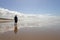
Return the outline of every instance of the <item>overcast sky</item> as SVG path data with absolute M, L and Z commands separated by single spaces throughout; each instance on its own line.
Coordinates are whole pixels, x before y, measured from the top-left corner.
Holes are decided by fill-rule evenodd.
M 0 0 L 0 8 L 3 8 L 11 10 L 20 12 L 24 13 L 28 13 L 41 14 L 47 14 L 56 15 L 60 15 L 60 0 Z

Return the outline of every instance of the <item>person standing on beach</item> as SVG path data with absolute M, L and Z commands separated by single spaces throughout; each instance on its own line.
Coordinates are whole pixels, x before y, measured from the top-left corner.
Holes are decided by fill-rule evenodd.
M 16 14 L 14 18 L 15 23 L 19 22 L 18 21 L 18 18 Z
M 14 27 L 15 25 L 14 30 L 15 34 L 16 34 L 18 30 L 17 25 L 18 19 L 17 15 L 15 15 L 14 20 Z

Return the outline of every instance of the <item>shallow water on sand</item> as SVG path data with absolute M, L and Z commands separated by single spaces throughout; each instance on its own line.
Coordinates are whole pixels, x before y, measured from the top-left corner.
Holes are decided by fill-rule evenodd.
M 45 24 L 45 26 L 43 23 L 44 26 L 41 26 L 35 23 L 36 24 L 32 23 L 25 23 L 21 22 L 16 24 L 12 21 L 13 22 L 8 22 L 0 23 L 0 40 L 60 40 L 60 27 L 59 23 L 54 25 L 49 25 Z M 42 25 L 42 24 L 41 24 L 41 25 Z

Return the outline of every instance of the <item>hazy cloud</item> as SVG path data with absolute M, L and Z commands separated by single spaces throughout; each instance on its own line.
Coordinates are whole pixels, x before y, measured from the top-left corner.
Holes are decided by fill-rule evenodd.
M 36 27 L 39 26 L 37 27 L 43 26 L 47 26 L 51 25 L 56 26 L 60 26 L 60 16 L 53 16 L 46 14 L 45 15 L 41 14 L 26 14 L 15 11 L 11 11 L 7 9 L 1 8 L 0 9 L 0 19 L 1 17 L 6 18 L 13 18 L 15 14 L 17 14 L 19 19 L 20 19 L 21 26 L 26 26 L 27 28 L 27 26 L 34 27 L 32 26 Z M 23 24 L 24 25 L 22 25 L 22 24 Z
M 9 9 L 0 8 L 0 19 L 1 17 L 4 18 L 13 18 L 15 14 L 16 15 L 22 15 L 22 13 L 15 11 L 7 10 Z
M 46 29 L 48 28 L 50 29 L 51 28 L 51 29 L 56 29 L 56 30 L 60 28 L 60 16 L 51 16 L 50 14 L 48 15 L 48 14 L 44 14 L 44 15 L 43 14 L 24 14 L 24 13 L 21 13 L 16 11 L 11 11 L 7 9 L 4 9 L 4 8 L 0 8 L 0 18 L 13 18 L 16 13 L 18 15 L 19 22 L 18 22 L 18 27 L 22 28 L 21 27 L 41 27 L 41 28 L 44 27 Z M 4 31 L 5 30 L 4 28 L 7 28 L 5 26 L 7 26 L 7 24 L 10 25 L 11 28 L 12 28 L 12 25 L 9 24 L 8 23 L 2 24 L 0 23 L 0 26 L 3 27 L 1 29 Z M 6 25 L 5 25 L 6 24 Z M 2 26 L 3 25 L 3 26 Z M 3 29 L 4 29 L 4 30 Z

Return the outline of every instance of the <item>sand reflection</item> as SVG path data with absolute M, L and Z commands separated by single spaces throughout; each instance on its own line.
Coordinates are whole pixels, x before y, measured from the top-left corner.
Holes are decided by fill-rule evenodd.
M 17 25 L 17 23 L 15 23 L 14 26 L 14 33 L 16 34 L 18 30 Z

